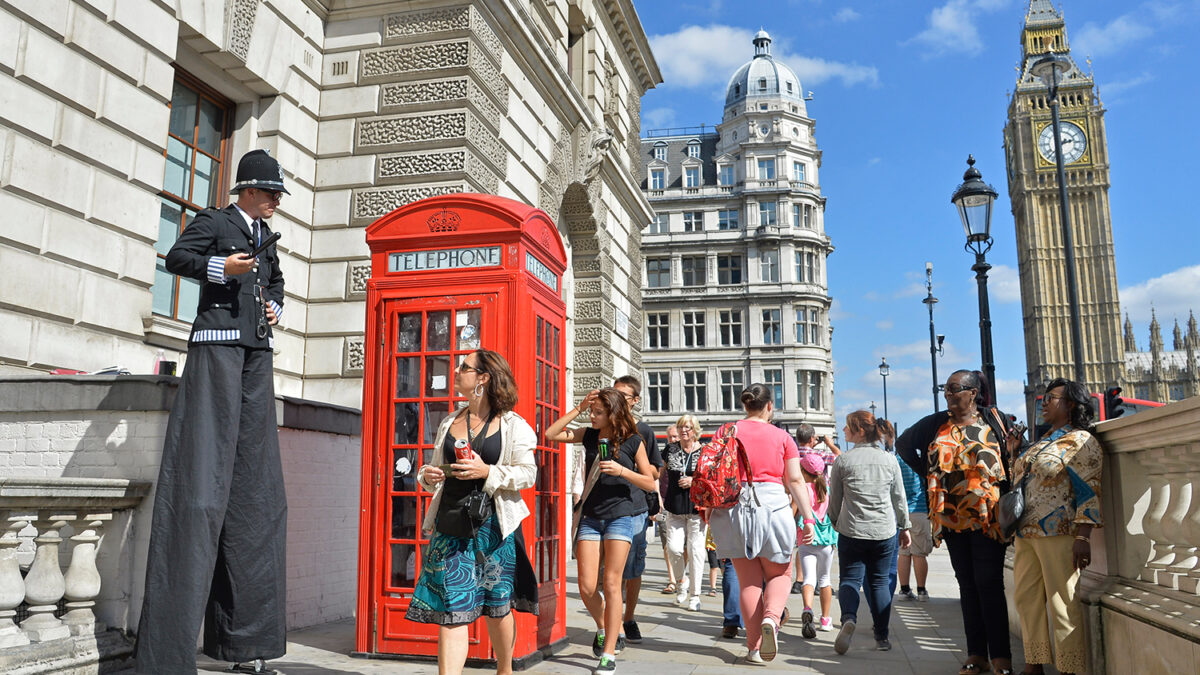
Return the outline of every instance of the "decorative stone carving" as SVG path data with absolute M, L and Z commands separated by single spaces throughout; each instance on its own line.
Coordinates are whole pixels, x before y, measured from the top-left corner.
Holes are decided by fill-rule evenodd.
M 226 0 L 225 7 L 225 50 L 244 62 L 248 56 L 259 0 Z
M 598 326 L 586 326 L 584 327 L 577 327 L 575 331 L 575 344 L 581 344 L 600 343 L 602 336 L 602 329 Z
M 373 220 L 403 205 L 432 196 L 460 193 L 465 190 L 461 184 L 454 185 L 441 185 L 357 190 L 354 196 L 353 221 Z
M 645 178 L 644 173 L 645 168 L 641 159 L 640 128 L 641 98 L 637 96 L 629 96 L 629 107 L 627 112 L 630 119 L 630 130 L 626 137 L 626 152 L 628 156 L 628 167 L 631 181 L 638 185 Z
M 80 636 L 94 634 L 97 622 L 93 609 L 101 588 L 102 580 L 96 565 L 97 546 L 101 538 L 100 533 L 105 523 L 110 522 L 113 517 L 112 512 L 82 513 L 81 521 L 76 527 L 76 533 L 70 538 L 75 545 L 72 551 L 71 561 L 65 576 L 65 589 L 66 611 L 61 620 L 67 625 L 72 635 Z
M 468 153 L 466 157 L 466 170 L 467 178 L 472 182 L 479 192 L 486 194 L 495 194 L 499 187 L 499 178 L 490 168 L 473 153 Z
M 25 598 L 24 584 L 15 550 L 22 544 L 17 535 L 30 523 L 31 515 L 14 512 L 0 512 L 3 517 L 0 521 L 5 530 L 0 535 L 0 649 L 29 644 L 29 640 L 13 621 L 17 608 Z
M 584 159 L 581 179 L 585 183 L 591 183 L 599 172 L 605 156 L 608 152 L 614 140 L 614 134 L 609 128 L 593 130 L 588 137 L 587 145 L 580 153 Z
M 371 266 L 369 262 L 353 263 L 348 266 L 347 279 L 348 299 L 365 296 L 368 282 L 371 276 Z
M 460 138 L 466 136 L 468 112 L 463 111 L 455 111 L 398 117 L 377 118 L 360 121 L 358 125 L 358 145 L 362 147 L 385 146 L 413 142 Z
M 25 601 L 29 606 L 29 617 L 20 624 L 30 642 L 43 642 L 71 636 L 70 630 L 60 619 L 54 616 L 58 601 L 63 597 L 65 590 L 65 579 L 59 563 L 59 545 L 62 541 L 60 530 L 77 516 L 72 513 L 60 513 L 56 511 L 40 511 L 34 524 L 37 530 L 35 557 L 25 577 Z
M 484 120 L 494 129 L 498 130 L 502 114 L 501 109 L 483 91 L 479 85 L 465 77 L 455 79 L 409 83 L 399 83 L 383 85 L 381 91 L 381 102 L 384 110 L 411 105 L 422 105 L 439 102 L 465 101 L 472 105 Z
M 483 84 L 502 105 L 506 105 L 508 90 L 501 74 L 492 62 L 470 38 L 455 41 L 382 48 L 364 51 L 360 60 L 360 74 L 363 79 L 376 78 L 394 78 L 399 75 L 457 68 L 466 68 Z
M 390 41 L 414 37 L 422 37 L 433 33 L 453 31 L 469 31 L 477 37 L 498 64 L 501 60 L 502 50 L 501 42 L 495 32 L 475 7 L 461 6 L 457 7 L 393 14 L 386 17 L 384 39 Z
M 585 280 L 577 282 L 576 287 L 576 296 L 595 296 L 601 294 L 601 281 L 597 279 L 592 280 Z
M 473 115 L 468 115 L 467 122 L 467 140 L 479 149 L 483 157 L 489 161 L 497 170 L 502 171 L 507 167 L 507 154 L 503 145 L 494 132 L 489 129 L 477 118 Z
M 365 364 L 365 339 L 361 336 L 345 337 L 343 359 L 343 376 L 361 376 L 364 370 Z
M 465 170 L 467 154 L 465 150 L 454 150 L 450 151 L 384 156 L 379 159 L 379 175 L 383 178 L 391 178 L 417 176 L 436 173 L 461 172 Z
M 600 319 L 602 313 L 600 300 L 588 300 L 584 301 L 577 301 L 575 308 L 575 317 L 576 321 Z

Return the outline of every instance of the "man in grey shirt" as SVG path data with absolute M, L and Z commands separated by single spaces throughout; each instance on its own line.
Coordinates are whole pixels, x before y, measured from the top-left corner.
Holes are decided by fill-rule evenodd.
M 874 625 L 875 647 L 883 652 L 891 648 L 888 636 L 892 597 L 889 587 L 889 569 L 896 552 L 896 531 L 900 530 L 899 545 L 910 545 L 909 519 L 903 481 L 895 458 L 883 448 L 883 439 L 893 437 L 890 424 L 865 411 L 848 414 L 844 435 L 853 446 L 835 461 L 830 477 L 828 513 L 839 535 L 838 548 L 840 574 L 838 596 L 842 614 L 842 627 L 835 641 L 835 651 L 842 655 L 848 650 L 856 624 L 860 586 L 865 590 Z

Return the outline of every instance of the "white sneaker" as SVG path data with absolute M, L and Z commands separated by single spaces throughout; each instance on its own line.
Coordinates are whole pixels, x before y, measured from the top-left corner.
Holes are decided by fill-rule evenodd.
M 679 606 L 683 607 L 687 605 L 687 602 L 690 596 L 686 590 L 681 592 L 676 595 L 675 603 Z
M 761 637 L 760 656 L 764 662 L 769 662 L 773 660 L 777 654 L 777 638 L 776 633 L 778 629 L 773 620 L 767 618 L 762 621 L 761 628 L 762 632 Z
M 699 611 L 701 607 L 701 599 L 697 596 L 693 596 L 687 604 L 687 609 L 690 611 Z
M 765 662 L 762 658 L 759 650 L 749 650 L 745 660 L 748 664 L 765 665 Z

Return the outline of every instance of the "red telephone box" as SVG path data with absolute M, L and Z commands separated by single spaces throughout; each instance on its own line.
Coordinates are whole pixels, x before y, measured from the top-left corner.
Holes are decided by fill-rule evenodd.
M 366 228 L 366 239 L 371 250 L 372 272 L 367 291 L 367 312 L 356 651 L 364 654 L 436 657 L 438 626 L 411 622 L 403 618 L 422 567 L 423 534 L 421 527 L 431 496 L 416 483 L 417 467 L 429 462 L 438 425 L 465 400 L 453 390 L 454 369 L 466 354 L 481 347 L 497 350 L 510 362 L 520 398 L 515 409 L 537 432 L 537 483 L 523 495 L 532 515 L 521 524 L 528 555 L 539 581 L 540 614 L 536 617 L 516 611 L 516 660 L 565 643 L 566 493 L 565 463 L 560 445 L 547 443 L 543 434 L 565 406 L 565 304 L 561 296 L 561 279 L 566 267 L 565 251 L 554 223 L 543 211 L 505 198 L 473 194 L 458 194 L 421 200 L 391 212 Z M 469 659 L 493 658 L 483 618 L 471 625 Z

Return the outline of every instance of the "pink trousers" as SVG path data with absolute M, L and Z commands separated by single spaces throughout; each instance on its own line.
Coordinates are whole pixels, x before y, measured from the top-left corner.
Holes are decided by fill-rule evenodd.
M 740 589 L 740 607 L 745 628 L 747 647 L 752 650 L 760 648 L 761 636 L 761 624 L 765 618 L 770 618 L 778 628 L 790 591 L 791 583 L 789 563 L 775 563 L 763 558 L 733 558 L 732 562 L 737 575 Z

